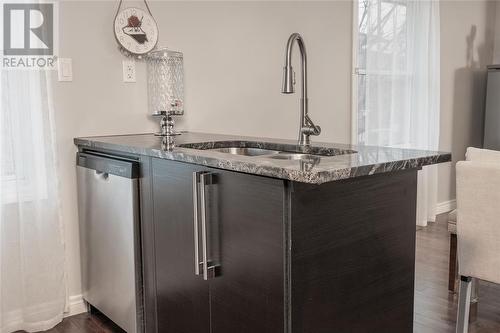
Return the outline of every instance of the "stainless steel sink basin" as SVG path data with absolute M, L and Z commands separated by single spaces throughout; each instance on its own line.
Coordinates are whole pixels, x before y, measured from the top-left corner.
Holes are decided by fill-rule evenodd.
M 185 148 L 201 150 L 206 150 L 242 156 L 259 156 L 265 158 L 269 158 L 285 160 L 299 160 L 306 161 L 323 157 L 331 157 L 346 154 L 352 154 L 357 152 L 353 150 L 333 147 L 309 146 L 305 146 L 283 143 L 244 141 L 237 140 L 233 141 L 227 141 L 205 142 L 180 144 L 179 148 Z
M 295 153 L 281 152 L 281 153 L 271 156 L 269 156 L 269 158 L 283 160 L 316 160 L 320 158 L 320 156 L 319 155 L 315 155 L 299 153 Z
M 281 152 L 276 150 L 271 150 L 259 148 L 252 148 L 230 147 L 226 147 L 224 148 L 214 148 L 209 150 L 213 151 L 227 153 L 235 155 L 253 156 L 274 155 L 278 154 Z
M 320 159 L 320 155 L 282 151 L 276 150 L 257 148 L 251 148 L 229 147 L 223 148 L 214 148 L 209 150 L 219 152 L 232 154 L 236 155 L 253 156 L 260 156 L 262 157 L 280 160 L 292 160 L 311 161 L 315 161 Z

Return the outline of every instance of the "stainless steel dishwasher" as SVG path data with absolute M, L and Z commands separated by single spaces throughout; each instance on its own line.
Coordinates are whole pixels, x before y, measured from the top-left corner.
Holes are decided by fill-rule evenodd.
M 79 152 L 77 156 L 77 175 L 82 279 L 84 300 L 111 319 L 116 324 L 129 333 L 142 332 L 142 284 L 139 229 L 139 162 L 106 154 Z

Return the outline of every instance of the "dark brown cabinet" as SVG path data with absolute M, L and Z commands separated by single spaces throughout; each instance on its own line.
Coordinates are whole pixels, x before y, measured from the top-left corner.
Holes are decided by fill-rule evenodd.
M 252 333 L 256 332 L 269 333 L 284 332 L 284 194 L 284 186 L 281 180 L 230 172 L 160 159 L 152 159 L 152 183 L 156 294 L 157 331 L 168 333 Z M 203 277 L 203 265 L 199 264 L 200 275 L 195 275 L 195 249 L 198 245 L 199 261 L 203 261 L 204 247 L 206 249 L 208 264 L 216 267 L 209 273 L 206 281 Z M 201 172 L 210 181 L 193 188 L 193 176 Z M 202 241 L 205 234 L 206 242 Z
M 145 305 L 145 325 L 147 333 L 255 333 L 412 332 L 415 244 L 416 170 L 412 170 L 355 178 L 318 185 L 300 183 L 222 170 L 156 158 L 142 160 L 141 202 Z M 206 262 L 206 281 L 203 276 Z
M 177 163 L 164 160 L 152 159 L 152 173 L 153 209 L 155 262 L 157 319 L 157 332 L 202 333 L 209 332 L 210 323 L 209 300 L 209 289 L 205 281 L 194 274 L 194 263 L 193 220 L 192 173 L 201 168 L 187 164 L 181 165 Z

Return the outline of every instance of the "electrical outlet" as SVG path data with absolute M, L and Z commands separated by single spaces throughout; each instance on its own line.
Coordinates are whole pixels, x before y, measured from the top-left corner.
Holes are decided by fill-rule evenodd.
M 129 82 L 127 83 L 136 82 L 136 70 L 135 61 L 133 60 L 123 60 L 123 82 Z

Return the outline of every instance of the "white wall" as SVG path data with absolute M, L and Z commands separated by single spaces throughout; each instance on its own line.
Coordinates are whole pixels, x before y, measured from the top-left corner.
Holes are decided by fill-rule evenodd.
M 466 147 L 473 146 L 480 147 L 482 142 L 486 70 L 486 66 L 492 63 L 496 6 L 495 1 L 441 1 L 441 110 L 440 149 L 452 152 L 454 162 L 445 164 L 439 166 L 439 185 L 438 202 L 444 202 L 455 198 L 455 162 L 464 159 Z
M 289 34 L 296 31 L 304 35 L 308 52 L 309 64 L 310 111 L 313 119 L 323 127 L 321 141 L 350 142 L 350 88 L 352 4 L 346 1 L 332 2 L 156 2 L 149 4 L 160 27 L 160 44 L 184 52 L 186 92 L 186 115 L 178 122 L 179 127 L 210 132 L 295 139 L 298 126 L 299 95 L 281 95 L 280 88 L 285 45 Z M 117 2 L 63 1 L 60 6 L 60 56 L 73 58 L 74 81 L 55 83 L 56 120 L 67 252 L 70 295 L 80 294 L 80 277 L 76 193 L 73 137 L 81 136 L 146 132 L 157 130 L 156 122 L 147 117 L 146 100 L 145 65 L 138 63 L 137 84 L 123 83 L 121 79 L 121 55 L 118 51 L 111 29 Z

